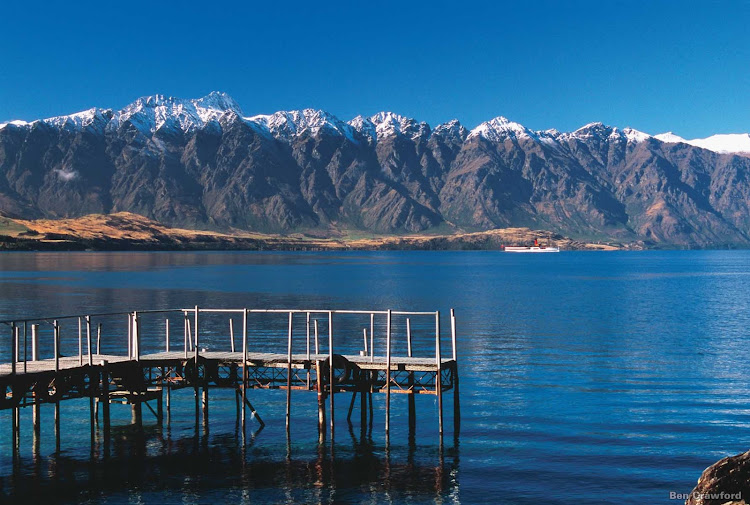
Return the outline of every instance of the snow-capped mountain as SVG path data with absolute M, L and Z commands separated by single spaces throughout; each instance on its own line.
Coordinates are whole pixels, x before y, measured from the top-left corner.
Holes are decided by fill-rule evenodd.
M 519 225 L 557 230 L 568 235 L 693 245 L 750 244 L 750 158 L 723 153 L 750 151 L 750 135 L 722 135 L 687 141 L 673 134 L 651 136 L 637 130 L 590 123 L 574 131 L 533 130 L 501 116 L 482 123 L 469 132 L 457 119 L 432 128 L 426 123 L 387 111 L 345 122 L 324 110 L 306 109 L 247 116 L 229 95 L 214 92 L 200 99 L 182 99 L 160 95 L 143 97 L 120 110 L 95 108 L 69 115 L 29 122 L 15 121 L 0 124 L 0 214 L 24 217 L 72 217 L 89 213 L 136 212 L 171 225 L 279 231 L 334 227 L 364 229 L 377 232 L 413 232 L 440 226 L 480 229 Z
M 256 124 L 266 129 L 275 136 L 286 139 L 300 135 L 306 131 L 313 135 L 325 129 L 330 133 L 342 135 L 354 141 L 352 127 L 331 114 L 321 110 L 309 109 L 277 112 L 270 115 L 261 115 L 245 118 L 248 122 Z
M 121 125 L 129 123 L 146 135 L 164 129 L 177 129 L 183 132 L 187 133 L 203 128 L 212 121 L 218 121 L 220 117 L 229 112 L 241 115 L 242 111 L 238 104 L 227 94 L 219 92 L 213 92 L 203 98 L 188 100 L 158 95 L 140 98 L 123 109 L 113 114 L 112 118 L 107 127 L 111 130 L 117 130 Z
M 660 141 L 670 143 L 684 143 L 719 153 L 750 153 L 750 134 L 746 133 L 738 134 L 718 134 L 706 138 L 687 140 L 671 132 L 668 132 L 654 136 Z

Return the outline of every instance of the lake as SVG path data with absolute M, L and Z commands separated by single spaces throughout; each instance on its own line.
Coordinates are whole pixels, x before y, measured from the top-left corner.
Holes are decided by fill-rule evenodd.
M 128 407 L 113 406 L 112 452 L 106 457 L 91 448 L 87 399 L 62 402 L 62 451 L 56 455 L 50 422 L 43 424 L 40 455 L 32 458 L 30 409 L 22 409 L 21 464 L 12 467 L 10 411 L 0 411 L 0 495 L 7 501 L 24 502 L 23 494 L 47 497 L 47 503 L 444 503 L 571 504 L 674 503 L 669 492 L 689 493 L 703 469 L 722 457 L 750 449 L 750 376 L 745 369 L 750 351 L 750 251 L 565 252 L 548 255 L 517 255 L 494 252 L 398 252 L 0 253 L 0 319 L 155 308 L 204 307 L 383 309 L 456 311 L 461 389 L 462 427 L 457 444 L 451 437 L 452 417 L 447 414 L 445 447 L 438 446 L 436 398 L 425 394 L 416 399 L 418 424 L 414 440 L 407 438 L 406 398 L 394 398 L 390 446 L 385 446 L 381 395 L 375 395 L 375 421 L 371 433 L 363 433 L 356 422 L 350 431 L 345 420 L 348 401 L 338 401 L 335 445 L 318 446 L 313 394 L 295 404 L 291 444 L 287 444 L 284 428 L 285 391 L 252 391 L 252 400 L 268 426 L 242 442 L 235 421 L 233 392 L 213 391 L 210 431 L 194 427 L 192 390 L 174 393 L 170 426 L 160 427 L 144 413 L 144 431 L 131 427 Z M 2 329 L 0 359 L 9 360 L 9 329 Z M 42 407 L 42 418 L 52 415 L 51 405 Z M 449 393 L 446 412 L 452 412 Z

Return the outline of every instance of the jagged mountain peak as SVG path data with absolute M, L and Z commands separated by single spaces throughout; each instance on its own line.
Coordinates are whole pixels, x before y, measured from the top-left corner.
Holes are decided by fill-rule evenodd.
M 113 111 L 109 109 L 91 108 L 91 109 L 68 115 L 49 118 L 42 120 L 48 124 L 62 129 L 73 130 L 85 128 L 89 127 L 98 131 L 102 132 L 112 117 Z
M 318 109 L 307 108 L 300 110 L 282 111 L 267 115 L 261 115 L 245 118 L 247 121 L 263 127 L 276 137 L 287 138 L 299 135 L 307 131 L 315 134 L 322 130 L 341 135 L 354 140 L 352 129 L 350 125 L 342 121 L 332 114 Z
M 501 141 L 508 137 L 516 138 L 521 136 L 536 137 L 536 133 L 527 128 L 519 123 L 510 120 L 503 116 L 499 116 L 488 121 L 482 123 L 470 131 L 469 138 L 479 136 L 491 141 Z
M 135 101 L 116 113 L 107 128 L 116 129 L 128 121 L 144 134 L 150 134 L 164 128 L 171 128 L 178 129 L 184 132 L 189 132 L 203 127 L 211 121 L 217 121 L 220 117 L 229 112 L 241 115 L 241 109 L 235 100 L 225 93 L 219 92 L 213 92 L 204 97 L 197 99 L 184 99 L 158 94 L 139 98 Z
M 457 119 L 454 119 L 436 126 L 433 131 L 433 134 L 443 136 L 448 136 L 460 139 L 465 140 L 469 132 Z
M 369 120 L 375 127 L 378 138 L 401 135 L 414 139 L 423 136 L 429 135 L 431 132 L 430 126 L 426 123 L 391 112 L 382 111 L 370 117 Z

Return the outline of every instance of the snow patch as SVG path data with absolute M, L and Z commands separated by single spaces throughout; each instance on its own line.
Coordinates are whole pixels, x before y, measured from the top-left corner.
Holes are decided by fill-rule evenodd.
M 58 176 L 61 181 L 67 182 L 72 180 L 78 177 L 78 171 L 72 171 L 57 169 L 53 169 L 53 172 Z

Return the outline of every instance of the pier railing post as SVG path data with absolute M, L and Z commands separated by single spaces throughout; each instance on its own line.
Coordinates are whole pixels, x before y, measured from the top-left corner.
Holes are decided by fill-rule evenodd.
M 194 324 L 195 328 L 194 329 L 195 352 L 196 366 L 197 371 L 199 352 L 199 308 L 197 304 L 195 307 Z
M 233 320 L 231 317 L 229 320 L 230 340 L 230 348 L 232 353 L 236 352 L 235 351 L 235 342 L 234 329 Z
M 28 345 L 28 335 L 27 330 L 28 322 L 24 320 L 23 339 L 23 372 L 26 373 L 27 371 L 27 365 L 28 357 L 27 353 Z
M 53 346 L 55 365 L 55 371 L 59 373 L 59 361 L 60 355 L 59 351 L 60 343 L 60 327 L 56 319 L 53 324 L 53 339 L 54 343 Z
M 374 362 L 374 313 L 370 313 L 370 352 L 371 362 Z
M 184 358 L 187 359 L 188 357 L 188 318 L 187 311 L 183 311 L 184 323 Z
M 132 360 L 132 348 L 133 346 L 132 341 L 133 337 L 132 324 L 132 313 L 129 312 L 127 316 L 127 326 L 128 324 L 127 333 L 127 338 L 128 356 L 128 360 Z
M 311 341 L 310 343 L 311 336 L 311 332 L 310 323 L 311 315 L 309 311 L 306 314 L 306 358 L 309 362 L 310 358 L 311 348 Z
M 88 365 L 93 366 L 92 342 L 91 337 L 91 326 L 90 315 L 85 315 L 86 327 L 87 344 L 88 356 Z
M 11 345 L 11 374 L 14 375 L 16 374 L 17 348 L 16 350 L 16 334 L 17 334 L 15 321 L 11 325 L 11 337 L 10 341 Z
M 31 343 L 32 361 L 39 361 L 39 324 L 31 324 Z
M 133 330 L 134 334 L 133 338 L 134 348 L 133 356 L 136 361 L 140 361 L 140 338 L 141 334 L 140 330 L 141 326 L 139 317 L 137 312 L 133 312 Z
M 96 354 L 99 355 L 101 354 L 101 335 L 102 323 L 98 323 L 97 328 L 97 333 L 96 350 Z
M 169 318 L 165 318 L 165 352 L 170 352 L 170 322 Z

